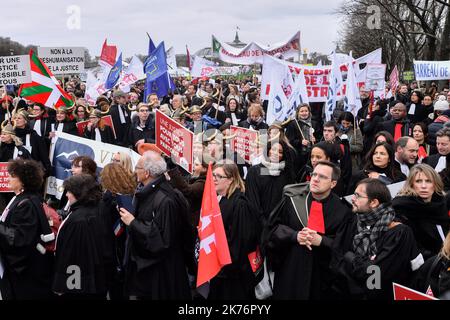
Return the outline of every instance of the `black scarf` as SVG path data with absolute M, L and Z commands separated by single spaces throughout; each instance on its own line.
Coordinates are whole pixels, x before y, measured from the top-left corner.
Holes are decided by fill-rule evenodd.
M 389 226 L 395 217 L 395 212 L 389 204 L 381 204 L 379 207 L 372 211 L 367 213 L 358 213 L 357 216 L 358 221 L 357 226 L 358 234 L 356 234 L 353 240 L 353 247 L 356 255 L 364 257 L 373 257 L 377 252 L 376 243 L 380 236 L 387 231 Z

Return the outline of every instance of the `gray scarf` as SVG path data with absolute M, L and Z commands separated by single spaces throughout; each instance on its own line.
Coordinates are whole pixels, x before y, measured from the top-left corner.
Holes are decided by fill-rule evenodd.
M 381 204 L 379 207 L 372 211 L 367 213 L 358 213 L 357 216 L 358 221 L 357 226 L 358 234 L 356 234 L 353 240 L 353 246 L 355 254 L 362 257 L 373 257 L 377 252 L 376 242 L 381 235 L 387 231 L 389 226 L 395 217 L 395 212 L 389 204 Z

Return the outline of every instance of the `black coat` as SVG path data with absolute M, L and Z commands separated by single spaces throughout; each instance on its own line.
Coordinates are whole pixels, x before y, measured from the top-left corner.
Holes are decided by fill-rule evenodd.
M 30 143 L 32 148 L 31 153 L 31 157 L 42 164 L 45 174 L 45 176 L 49 176 L 51 172 L 51 164 L 49 158 L 49 150 L 47 145 L 45 142 L 44 138 L 41 137 L 33 130 L 27 125 L 24 129 L 16 128 L 15 130 L 17 137 L 21 138 L 23 143 L 23 147 L 28 148 L 25 146 L 27 134 L 30 134 Z
M 395 166 L 394 174 L 385 169 L 372 167 L 374 168 L 370 170 L 368 169 L 364 170 L 364 169 L 357 172 L 352 175 L 352 178 L 348 187 L 346 194 L 353 194 L 359 181 L 369 178 L 368 172 L 377 172 L 386 176 L 380 176 L 379 179 L 387 185 L 395 183 L 406 180 L 406 176 L 399 170 Z
M 178 299 L 183 300 L 191 297 L 182 247 L 182 238 L 180 233 L 181 221 L 176 202 L 172 197 L 173 189 L 163 175 L 136 192 L 134 204 L 135 210 L 135 218 L 127 229 L 128 231 L 126 265 L 126 278 L 125 282 L 126 292 L 130 295 L 156 300 Z M 164 200 L 157 204 L 154 200 L 159 192 L 163 194 Z
M 423 159 L 422 163 L 430 165 L 433 168 L 435 168 L 437 165 L 441 156 L 438 152 L 437 154 L 431 155 Z
M 340 299 L 393 300 L 392 281 L 407 286 L 408 286 L 412 280 L 413 272 L 411 262 L 415 260 L 420 254 L 416 244 L 412 230 L 404 224 L 392 225 L 388 230 L 379 236 L 376 242 L 377 252 L 373 260 L 367 257 L 363 257 L 355 254 L 353 246 L 353 240 L 356 234 L 358 234 L 356 216 L 352 216 L 352 221 L 343 226 L 335 240 L 333 246 L 333 257 L 331 263 L 332 271 L 337 275 L 335 285 Z M 368 268 L 372 266 L 379 266 L 381 276 L 380 287 L 369 290 L 367 286 L 367 280 L 373 274 Z
M 254 288 L 256 284 L 256 280 L 249 261 L 248 254 L 255 251 L 259 241 L 260 231 L 260 226 L 256 214 L 252 211 L 248 200 L 243 193 L 237 190 L 228 198 L 222 197 L 219 203 L 228 244 L 232 263 L 223 267 L 219 273 L 210 281 L 210 290 L 208 298 L 212 300 L 246 300 L 254 298 Z
M 249 122 L 247 118 L 246 120 L 242 121 L 239 123 L 239 127 L 246 128 L 248 129 L 251 128 L 257 131 L 264 129 L 266 129 L 266 131 L 269 127 L 268 124 L 263 121 L 259 122 L 261 123 L 254 124 Z
M 62 122 L 55 122 L 54 127 L 55 131 L 57 131 L 57 130 L 62 123 L 63 127 L 62 131 L 65 133 L 71 134 L 77 136 L 79 136 L 78 130 L 76 125 L 75 121 L 66 121 Z
M 101 142 L 112 144 L 117 144 L 119 140 L 114 139 L 114 134 L 110 126 L 106 125 L 105 125 L 103 129 L 99 128 L 98 127 L 100 134 L 101 138 Z M 84 132 L 83 137 L 88 139 L 95 140 L 96 136 L 95 129 L 91 130 L 89 130 L 88 126 L 86 126 Z
M 4 267 L 4 276 L 0 281 L 3 299 L 10 299 L 18 300 L 29 299 L 45 299 L 51 297 L 51 282 L 53 263 L 53 258 L 51 254 L 42 254 L 36 249 L 36 245 L 40 242 L 40 235 L 49 233 L 42 228 L 40 223 L 42 216 L 46 220 L 39 195 L 25 192 L 18 195 L 10 206 L 8 214 L 4 222 L 0 222 L 0 254 L 2 258 L 2 263 Z
M 438 253 L 442 246 L 443 241 L 442 237 L 446 236 L 449 230 L 450 219 L 448 213 L 448 209 L 447 198 L 434 194 L 431 202 L 425 203 L 421 198 L 412 196 L 399 196 L 393 199 L 392 205 L 402 222 L 410 226 L 416 239 L 418 248 L 426 259 Z M 441 235 L 439 231 L 439 225 L 443 234 Z
M 55 262 L 55 274 L 52 288 L 54 292 L 58 293 L 69 294 L 72 296 L 79 295 L 106 295 L 106 284 L 104 250 L 104 240 L 102 236 L 104 233 L 104 226 L 100 216 L 98 205 L 86 205 L 75 203 L 71 205 L 71 211 L 59 229 L 56 243 Z M 80 287 L 68 288 L 69 278 L 74 272 L 68 272 L 70 266 L 75 266 L 80 267 Z
M 113 123 L 117 138 L 117 144 L 120 145 L 125 145 L 127 137 L 128 129 L 131 123 L 131 111 L 128 110 L 127 106 L 112 105 L 110 108 L 109 113 L 111 115 Z M 122 124 L 120 120 L 119 107 L 122 108 L 124 115 L 125 121 L 126 122 Z
M 407 105 L 408 117 L 408 119 L 414 124 L 420 122 L 422 122 L 428 118 L 428 115 L 434 111 L 433 105 L 431 105 L 427 107 L 420 103 L 413 104 L 412 102 Z M 410 113 L 410 109 L 412 105 L 415 105 L 415 109 L 413 113 L 411 115 Z
M 332 192 L 328 198 L 322 200 L 325 232 L 322 236 L 322 241 L 320 247 L 314 247 L 311 251 L 297 242 L 297 233 L 304 228 L 307 221 L 301 222 L 289 196 L 285 195 L 280 203 L 271 215 L 263 237 L 265 252 L 275 273 L 273 295 L 274 299 L 298 299 L 302 300 L 334 298 L 332 286 L 335 279 L 329 267 L 331 259 L 333 240 L 338 232 L 351 216 L 350 209 Z M 310 193 L 306 200 L 303 195 L 299 201 L 299 205 L 304 206 L 306 202 L 308 213 L 312 202 L 312 197 Z
M 396 123 L 401 123 L 403 124 L 402 129 L 402 136 L 412 136 L 412 131 L 413 127 L 409 120 L 397 121 L 396 122 L 393 118 L 392 120 L 381 122 L 378 126 L 378 130 L 377 128 L 376 132 L 385 131 L 389 132 L 394 138 L 395 136 L 395 127 Z
M 146 143 L 155 143 L 155 128 L 154 119 L 151 114 L 148 119 L 144 128 L 139 126 L 140 121 L 138 117 L 134 118 L 131 126 L 129 129 L 127 143 L 132 148 L 136 149 L 136 144 L 138 140 L 144 139 Z
M 8 144 L 6 143 L 1 143 L 0 146 L 0 162 L 8 162 L 8 161 L 13 159 L 14 152 L 16 148 L 17 148 L 17 157 L 19 157 L 23 159 L 29 159 L 32 157 L 31 156 L 27 149 L 26 149 L 22 146 L 20 146 L 16 147 L 15 143 L 13 142 Z

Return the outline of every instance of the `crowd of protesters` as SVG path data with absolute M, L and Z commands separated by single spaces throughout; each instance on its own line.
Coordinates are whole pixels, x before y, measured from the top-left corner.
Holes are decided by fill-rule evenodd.
M 450 286 L 450 195 L 450 94 L 448 88 L 440 92 L 418 89 L 416 83 L 400 85 L 388 100 L 375 98 L 363 86 L 360 90 L 362 108 L 355 114 L 344 111 L 339 102 L 330 121 L 324 121 L 323 103 L 300 104 L 291 120 L 266 124 L 267 102 L 260 99 L 261 86 L 256 78 L 243 80 L 176 79 L 176 90 L 166 96 L 144 95 L 144 82 L 134 84 L 128 94 L 115 89 L 99 97 L 93 106 L 84 99 L 85 85 L 78 79 L 66 79 L 65 90 L 73 96 L 74 107 L 53 108 L 17 97 L 17 91 L 4 93 L 0 109 L 1 132 L 0 159 L 7 163 L 12 192 L 0 194 L 0 291 L 3 299 L 121 299 L 175 300 L 208 299 L 212 300 L 253 299 L 392 299 L 392 283 L 396 282 L 442 299 L 449 298 Z M 210 162 L 232 263 L 227 265 L 210 281 L 208 295 L 200 294 L 196 287 L 199 250 L 204 250 L 197 236 L 207 169 Z M 99 174 L 94 160 L 83 155 L 72 160 L 72 176 L 64 181 L 64 193 L 60 201 L 44 193 L 44 179 L 53 174 L 48 149 L 57 131 L 133 149 L 142 155 L 135 167 L 127 154 L 116 153 Z M 155 110 L 159 110 L 194 132 L 194 171 L 188 174 L 155 146 Z M 259 131 L 259 138 L 253 142 L 256 152 L 248 159 L 231 149 L 231 125 Z M 368 286 L 371 267 L 376 267 L 380 277 L 379 286 Z M 248 255 L 259 251 L 262 264 L 254 271 Z M 392 194 L 389 187 L 402 182 L 399 193 Z M 81 121 L 88 121 L 81 133 L 75 124 Z M 103 120 L 106 115 L 111 115 L 113 128 Z

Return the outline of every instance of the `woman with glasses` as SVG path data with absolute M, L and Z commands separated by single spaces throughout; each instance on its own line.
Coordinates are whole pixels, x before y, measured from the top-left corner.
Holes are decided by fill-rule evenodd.
M 418 164 L 412 168 L 404 185 L 392 203 L 393 207 L 402 221 L 411 227 L 414 233 L 419 249 L 426 259 L 438 253 L 449 230 L 449 214 L 448 198 L 443 189 L 443 183 L 440 177 L 433 168 L 426 164 Z
M 257 216 L 252 210 L 247 199 L 244 194 L 245 190 L 244 184 L 241 178 L 236 164 L 229 160 L 224 160 L 219 162 L 214 166 L 213 173 L 213 178 L 217 194 L 232 263 L 224 266 L 218 274 L 211 280 L 210 285 L 209 299 L 214 300 L 246 300 L 255 298 L 254 288 L 256 283 L 248 255 L 256 250 L 260 233 L 260 227 Z
M 391 145 L 385 142 L 381 142 L 373 146 L 366 157 L 364 168 L 353 175 L 346 194 L 352 194 L 360 181 L 367 178 L 371 178 L 378 179 L 387 185 L 405 180 L 406 176 L 395 166 L 395 160 L 394 151 Z
M 150 113 L 149 105 L 141 103 L 137 106 L 137 115 L 139 116 L 133 118 L 131 126 L 129 130 L 128 137 L 128 144 L 135 150 L 137 150 L 139 144 L 146 143 L 155 143 L 155 132 L 154 119 L 153 114 Z
M 73 114 L 76 121 L 77 122 L 85 121 L 88 120 L 88 114 L 87 109 L 84 105 L 78 104 L 74 110 Z

